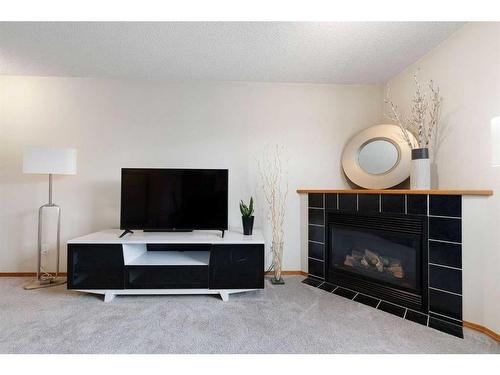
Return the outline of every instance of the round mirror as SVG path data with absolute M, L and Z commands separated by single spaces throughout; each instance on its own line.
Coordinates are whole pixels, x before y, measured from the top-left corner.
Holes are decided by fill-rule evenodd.
M 401 129 L 396 125 L 383 124 L 370 127 L 354 135 L 345 146 L 342 155 L 342 167 L 348 179 L 355 184 L 361 187 L 369 189 L 385 189 L 398 185 L 407 179 L 410 175 L 411 159 L 411 149 L 401 135 Z M 417 139 L 409 132 L 410 139 L 414 144 Z
M 368 142 L 361 146 L 358 157 L 359 166 L 366 172 L 372 174 L 383 174 L 388 172 L 395 167 L 399 159 L 399 153 L 397 147 L 390 141 L 382 139 L 375 139 Z

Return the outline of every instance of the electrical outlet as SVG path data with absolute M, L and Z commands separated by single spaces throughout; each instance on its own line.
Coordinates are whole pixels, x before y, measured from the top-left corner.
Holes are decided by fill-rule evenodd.
M 43 245 L 42 243 L 41 249 L 41 253 L 45 255 L 49 253 L 49 244 L 45 243 Z

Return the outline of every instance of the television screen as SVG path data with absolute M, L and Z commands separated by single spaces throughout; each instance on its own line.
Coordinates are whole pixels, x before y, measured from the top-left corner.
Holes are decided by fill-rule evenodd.
M 120 225 L 121 229 L 166 230 L 190 230 L 201 229 L 226 230 L 228 225 L 228 169 L 135 169 L 123 168 L 121 180 L 121 210 Z

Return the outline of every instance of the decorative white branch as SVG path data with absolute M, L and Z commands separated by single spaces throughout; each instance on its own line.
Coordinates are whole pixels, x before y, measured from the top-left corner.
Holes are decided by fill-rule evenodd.
M 284 147 L 276 145 L 271 149 L 269 149 L 264 152 L 262 160 L 259 160 L 258 165 L 262 183 L 262 188 L 268 208 L 267 212 L 270 222 L 272 231 L 273 255 L 273 265 L 278 280 L 281 275 L 281 258 L 282 254 L 278 254 L 275 252 L 281 252 L 284 239 L 284 224 L 286 201 L 288 193 L 288 176 L 283 159 Z
M 434 88 L 434 82 L 431 80 L 429 83 L 429 88 L 431 91 L 431 101 L 429 113 L 429 125 L 427 129 L 427 138 L 425 146 L 428 147 L 431 141 L 435 136 L 437 132 L 438 125 L 441 105 L 442 103 L 442 99 L 439 93 L 439 87 Z
M 416 87 L 416 91 L 413 100 L 412 113 L 412 117 L 408 125 L 410 130 L 417 134 L 418 144 L 421 146 L 428 143 L 426 138 L 427 136 L 426 130 L 427 126 L 426 121 L 426 114 L 428 105 L 427 100 L 425 94 L 422 93 L 420 84 L 417 77 L 417 73 L 414 73 L 414 76 L 413 76 Z
M 439 120 L 440 108 L 442 103 L 442 99 L 439 92 L 439 87 L 435 87 L 432 79 L 429 83 L 430 94 L 428 99 L 426 94 L 422 92 L 421 86 L 418 80 L 418 70 L 413 77 L 416 87 L 416 91 L 412 100 L 411 115 L 408 119 L 404 119 L 397 107 L 390 98 L 390 90 L 388 86 L 385 102 L 390 106 L 391 114 L 386 116 L 396 123 L 400 128 L 405 140 L 411 148 L 420 148 L 429 147 L 433 138 L 436 137 Z M 414 146 L 408 133 L 416 135 L 417 142 Z
M 397 107 L 389 98 L 389 94 L 390 90 L 388 87 L 387 92 L 387 98 L 385 99 L 385 103 L 389 104 L 391 108 L 392 114 L 392 116 L 388 116 L 392 121 L 396 122 L 396 123 L 400 128 L 402 132 L 404 138 L 410 148 L 414 148 L 410 137 L 408 133 L 409 131 L 407 127 L 403 121 L 402 122 L 401 116 L 398 111 Z

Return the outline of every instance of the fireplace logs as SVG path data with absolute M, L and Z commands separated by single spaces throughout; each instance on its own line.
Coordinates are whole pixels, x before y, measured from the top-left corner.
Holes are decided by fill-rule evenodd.
M 353 250 L 350 255 L 346 255 L 344 265 L 355 268 L 359 268 L 370 269 L 391 274 L 394 277 L 400 279 L 404 277 L 404 271 L 400 260 L 394 258 L 382 256 L 375 252 L 367 249 L 362 252 L 357 250 Z

